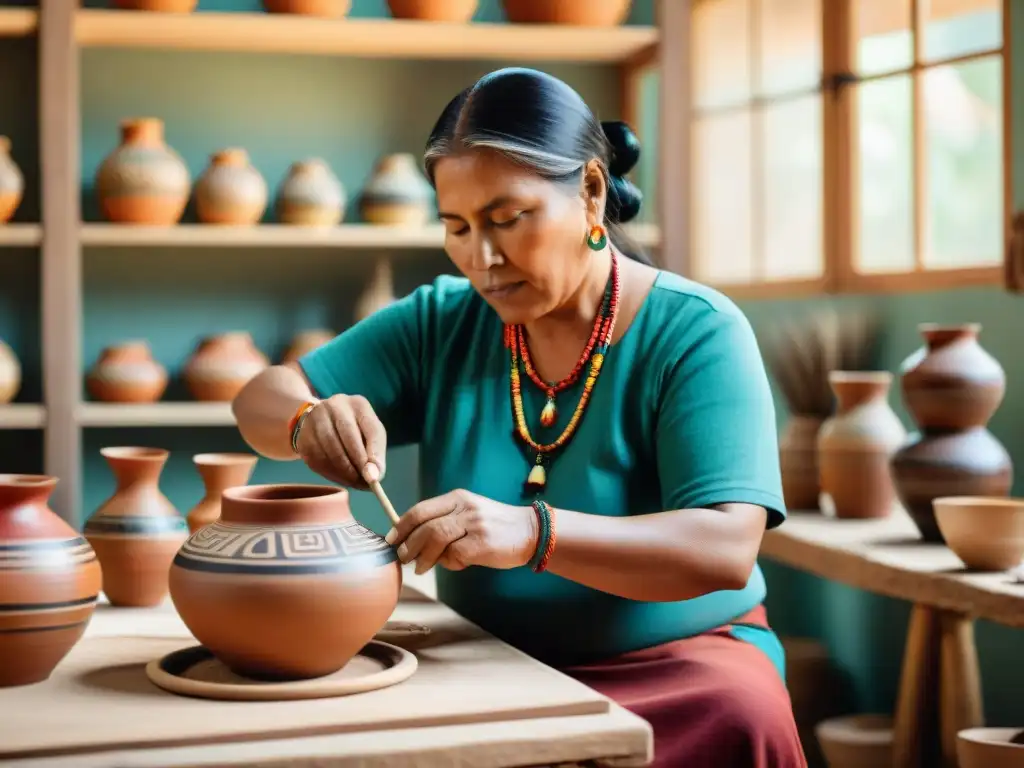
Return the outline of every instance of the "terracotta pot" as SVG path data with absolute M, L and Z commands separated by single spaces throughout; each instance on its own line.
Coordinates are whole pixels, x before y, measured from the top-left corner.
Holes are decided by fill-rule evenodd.
M 830 496 L 837 518 L 876 518 L 888 515 L 896 504 L 896 494 L 890 471 L 890 458 L 905 441 L 908 434 L 898 417 L 889 405 L 887 399 L 893 377 L 889 372 L 850 372 L 834 371 L 828 377 L 837 399 L 837 413 L 823 424 L 818 436 L 819 467 L 822 491 Z
M 1021 768 L 1024 764 L 1024 731 L 1020 728 L 991 728 L 979 727 L 960 730 L 957 735 L 956 755 L 959 768 Z
M 969 497 L 941 497 L 933 500 L 936 522 L 947 545 L 970 569 L 982 571 L 1005 571 L 1018 566 L 1024 561 L 1024 499 Z
M 281 223 L 308 226 L 332 226 L 342 222 L 346 201 L 346 194 L 343 186 L 325 161 L 318 159 L 311 159 L 292 164 L 278 192 L 275 204 L 276 217 Z
M 403 578 L 396 553 L 382 538 L 352 519 L 347 490 L 329 486 L 305 485 L 258 485 L 227 489 L 223 494 L 220 520 L 193 534 L 175 559 L 170 578 L 171 599 L 185 624 L 200 642 L 237 674 L 256 679 L 305 679 L 331 674 L 344 666 L 386 622 L 396 606 Z
M 13 349 L 0 339 L 0 404 L 10 403 L 17 395 L 21 388 L 22 380 L 22 371 L 20 363 Z
M 269 366 L 269 360 L 255 345 L 250 334 L 243 331 L 235 331 L 204 338 L 187 362 L 184 371 L 184 379 L 193 397 L 200 401 L 231 401 L 249 380 Z
M 334 339 L 337 334 L 333 331 L 328 329 L 312 329 L 298 332 L 293 338 L 281 361 L 282 364 L 296 362 L 307 353 Z
M 113 6 L 120 9 L 162 12 L 187 13 L 195 10 L 198 4 L 198 0 L 114 0 Z
M 316 16 L 325 17 L 343 17 L 349 12 L 351 5 L 351 0 L 263 0 L 264 7 L 267 12 Z
M 375 266 L 374 275 L 372 280 L 358 300 L 355 306 L 355 318 L 360 321 L 395 302 L 392 271 L 390 261 L 385 257 L 378 257 Z
M 140 447 L 110 447 L 100 450 L 116 478 L 116 491 L 85 523 L 84 534 L 98 556 L 103 572 L 103 590 L 112 605 L 142 607 L 158 605 L 166 598 L 168 587 L 168 572 L 176 552 L 188 535 L 187 523 L 159 488 L 159 478 L 168 457 L 168 450 Z
M 121 125 L 121 144 L 102 163 L 97 171 L 95 183 L 101 209 L 105 217 L 112 222 L 148 225 L 172 225 L 179 221 L 187 204 L 191 182 L 188 168 L 180 156 L 164 142 L 164 122 L 155 118 L 124 120 Z
M 193 534 L 201 528 L 218 520 L 220 516 L 222 492 L 227 488 L 247 485 L 258 459 L 256 455 L 241 453 L 205 453 L 194 455 L 193 461 L 203 481 L 205 489 L 205 497 L 186 515 L 190 531 Z
M 391 15 L 398 19 L 408 19 L 460 23 L 465 23 L 471 20 L 478 6 L 478 0 L 388 0 L 388 5 Z
M 812 416 L 792 415 L 786 424 L 779 439 L 781 469 L 784 500 L 789 511 L 819 510 L 820 485 L 817 446 L 817 436 L 824 419 Z
M 222 150 L 212 155 L 208 166 L 198 180 L 195 187 L 196 210 L 198 219 L 203 223 L 233 225 L 250 225 L 258 223 L 265 212 L 268 202 L 268 187 L 263 177 L 251 162 L 245 149 L 232 148 Z
M 411 153 L 400 153 L 384 156 L 378 161 L 369 180 L 360 195 L 360 215 L 363 220 L 371 224 L 390 225 L 422 226 L 432 218 L 433 190 L 418 166 L 416 158 Z
M 829 768 L 879 768 L 892 764 L 893 735 L 892 718 L 884 715 L 862 714 L 831 719 L 820 723 L 815 730 Z
M 12 218 L 22 200 L 24 191 L 24 178 L 21 171 L 10 155 L 11 141 L 7 136 L 0 136 L 0 223 L 6 223 Z
M 632 0 L 559 0 L 555 2 L 548 0 L 501 0 L 508 21 L 513 23 L 536 24 L 563 24 L 570 25 L 608 27 L 622 24 L 628 17 Z
M 109 402 L 140 403 L 154 402 L 160 399 L 167 387 L 168 377 L 167 370 L 154 359 L 146 341 L 130 341 L 105 348 L 86 378 L 86 387 L 91 397 L 96 400 Z
M 0 589 L 0 687 L 25 685 L 44 681 L 82 636 L 92 616 L 101 586 L 100 565 L 90 544 L 48 507 L 48 500 L 58 482 L 57 478 L 39 475 L 0 475 Z

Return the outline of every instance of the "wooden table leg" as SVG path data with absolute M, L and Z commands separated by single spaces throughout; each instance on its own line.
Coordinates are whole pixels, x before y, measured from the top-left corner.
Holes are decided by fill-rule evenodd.
M 916 604 L 912 610 L 905 645 L 894 723 L 893 768 L 921 768 L 934 765 L 934 745 L 936 740 L 939 658 L 940 621 L 938 613 L 930 607 Z
M 970 617 L 944 611 L 940 617 L 940 689 L 939 722 L 943 768 L 957 768 L 956 745 L 958 731 L 967 728 L 984 726 L 984 720 L 979 665 L 974 637 L 974 623 Z

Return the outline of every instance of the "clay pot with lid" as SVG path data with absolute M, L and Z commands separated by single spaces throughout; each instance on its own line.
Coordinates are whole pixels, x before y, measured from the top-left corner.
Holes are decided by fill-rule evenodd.
M 403 575 L 394 549 L 352 517 L 347 490 L 330 486 L 291 484 L 236 487 L 223 491 L 220 520 L 194 533 L 177 554 L 170 575 L 171 598 L 182 620 L 198 641 L 234 672 L 253 679 L 306 679 L 328 675 L 342 668 L 382 628 L 397 605 Z
M 48 500 L 59 480 L 51 476 L 0 474 L 0 635 L 0 687 L 24 685 L 45 681 L 54 669 L 81 638 L 93 614 L 101 586 L 100 565 L 90 544 L 48 507 Z
M 384 156 L 378 160 L 367 183 L 360 194 L 360 214 L 363 220 L 369 223 L 383 225 L 422 226 L 432 217 L 433 189 L 419 168 L 416 158 L 410 153 L 398 153 Z
M 198 4 L 198 0 L 114 0 L 114 7 L 125 10 L 134 10 L 158 12 L 185 13 L 194 11 Z
M 282 364 L 297 362 L 302 356 L 334 339 L 337 334 L 329 329 L 309 329 L 297 333 L 293 338 L 281 361 Z
M 631 6 L 631 0 L 559 0 L 555 2 L 548 0 L 501 0 L 508 21 L 512 23 L 533 24 L 562 24 L 566 25 L 608 27 L 620 25 L 627 19 Z
M 351 0 L 262 0 L 266 12 L 275 13 L 305 15 L 332 18 L 339 18 L 344 16 L 349 12 L 351 5 Z
M 244 453 L 205 453 L 194 455 L 193 461 L 204 483 L 205 495 L 186 515 L 191 534 L 214 522 L 220 517 L 222 492 L 228 488 L 247 485 L 258 459 L 256 455 Z
M 12 348 L 0 339 L 0 404 L 7 404 L 15 398 L 20 390 L 22 382 L 22 367 Z
M 187 362 L 183 374 L 187 386 L 195 400 L 224 402 L 231 401 L 250 379 L 269 366 L 269 359 L 256 347 L 250 334 L 244 331 L 234 331 L 203 338 Z
M 95 184 L 101 210 L 107 220 L 117 223 L 163 226 L 176 224 L 183 214 L 190 194 L 191 178 L 187 167 L 181 156 L 164 142 L 164 122 L 156 118 L 127 119 L 121 123 L 121 143 L 101 164 L 96 174 Z
M 217 152 L 212 155 L 208 166 L 201 175 L 195 186 L 196 213 L 199 220 L 206 224 L 249 225 L 258 223 L 265 212 L 268 202 L 268 188 L 263 176 L 251 163 L 247 151 L 239 148 L 229 148 Z
M 7 136 L 0 136 L 0 223 L 6 223 L 11 219 L 22 201 L 24 190 L 24 178 L 21 170 L 10 155 L 11 141 Z
M 168 386 L 168 374 L 165 368 L 153 358 L 149 345 L 144 341 L 138 340 L 125 342 L 104 348 L 86 379 L 86 387 L 91 397 L 97 401 L 131 403 L 146 403 L 158 401 Z
M 478 0 L 388 0 L 388 5 L 391 15 L 397 19 L 407 19 L 456 23 L 465 23 L 471 20 L 478 6 Z
M 292 164 L 278 191 L 275 203 L 276 216 L 280 223 L 304 226 L 334 226 L 343 220 L 346 198 L 344 187 L 325 161 L 314 158 Z

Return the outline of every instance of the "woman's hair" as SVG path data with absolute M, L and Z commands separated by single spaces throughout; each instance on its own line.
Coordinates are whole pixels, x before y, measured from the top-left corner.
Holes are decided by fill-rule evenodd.
M 437 160 L 465 149 L 486 148 L 498 151 L 549 181 L 578 186 L 585 166 L 596 158 L 606 179 L 607 200 L 603 224 L 607 228 L 611 242 L 622 252 L 635 260 L 650 264 L 652 260 L 624 232 L 621 226 L 638 215 L 642 200 L 641 191 L 624 177 L 639 160 L 640 145 L 633 131 L 623 122 L 599 122 L 579 94 L 563 81 L 540 71 L 523 68 L 505 68 L 487 74 L 448 103 L 434 127 L 427 142 L 424 161 L 427 177 L 434 183 L 434 165 Z

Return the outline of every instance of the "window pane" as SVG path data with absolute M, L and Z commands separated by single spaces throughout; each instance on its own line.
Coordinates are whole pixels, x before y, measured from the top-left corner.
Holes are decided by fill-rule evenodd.
M 913 63 L 913 36 L 911 22 L 911 0 L 858 0 L 851 4 L 856 40 L 856 61 L 857 73 L 861 75 L 871 75 L 908 69 Z
M 693 252 L 697 279 L 715 283 L 748 283 L 753 276 L 751 201 L 751 117 L 748 111 L 708 116 L 695 121 L 693 128 L 693 221 L 694 229 Z
M 1001 12 L 1002 0 L 932 0 L 922 4 L 925 16 L 922 20 L 923 58 L 932 61 L 957 57 L 972 53 L 999 48 L 1002 44 L 1002 23 Z
M 927 156 L 927 246 L 924 256 L 925 264 L 933 268 L 996 265 L 1002 262 L 1004 200 L 1003 185 L 1001 78 L 1001 58 L 994 56 L 955 65 L 937 67 L 923 73 L 925 109 L 924 121 Z
M 822 65 L 821 56 L 822 47 L 821 32 L 822 21 L 821 0 L 759 0 L 758 19 L 760 56 L 757 87 L 760 94 L 766 96 L 812 90 L 820 86 Z
M 819 277 L 823 272 L 822 212 L 823 150 L 821 96 L 814 95 L 768 105 L 763 111 L 763 168 L 764 274 L 768 279 L 785 279 Z
M 856 256 L 856 270 L 863 273 L 909 271 L 915 266 L 914 247 L 912 86 L 909 74 L 869 82 L 858 86 L 856 91 L 858 166 L 855 171 L 858 175 L 859 250 Z
M 751 95 L 750 0 L 699 0 L 694 3 L 691 17 L 694 106 L 698 109 L 747 102 Z

